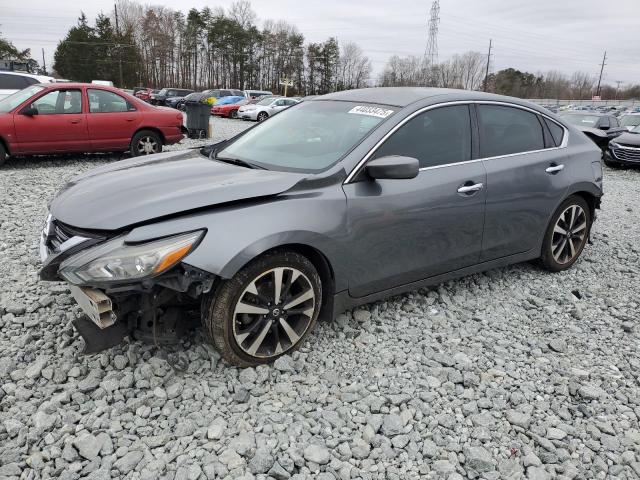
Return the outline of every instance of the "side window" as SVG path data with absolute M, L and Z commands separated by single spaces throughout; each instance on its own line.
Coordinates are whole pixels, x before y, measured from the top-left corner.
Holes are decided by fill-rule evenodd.
M 214 97 L 219 98 L 220 98 L 220 90 L 211 90 L 210 94 Z
M 277 100 L 274 104 L 274 106 L 279 107 L 279 106 L 283 106 L 285 105 L 285 101 L 283 100 Z
M 620 127 L 618 120 L 616 117 L 609 117 L 610 121 L 610 124 L 612 128 L 615 128 Z
M 564 128 L 563 128 L 555 122 L 551 120 L 545 118 L 544 120 L 551 134 L 555 144 L 555 146 L 561 146 L 564 135 Z
M 37 109 L 39 115 L 58 114 L 78 114 L 82 113 L 82 95 L 80 90 L 56 90 L 50 92 L 39 98 L 31 105 Z
M 105 90 L 89 89 L 87 90 L 89 101 L 89 111 L 92 113 L 109 113 L 120 112 L 135 111 L 135 107 L 122 97 L 112 92 Z
M 544 149 L 544 138 L 542 126 L 537 115 L 519 108 L 494 105 L 478 105 L 478 114 L 481 134 L 480 141 L 480 156 L 485 158 Z
M 292 106 L 298 103 L 294 100 L 285 100 L 285 104 L 288 106 Z
M 221 96 L 232 96 L 231 91 L 227 90 L 221 90 Z
M 606 117 L 601 117 L 601 118 L 598 124 L 598 128 L 602 129 L 606 129 L 610 128 L 610 126 L 609 117 L 604 116 Z
M 437 108 L 418 115 L 399 128 L 392 136 L 388 138 L 374 154 L 372 158 L 379 158 L 385 156 L 406 156 L 418 159 L 422 168 L 466 161 L 471 159 L 471 122 L 468 105 L 463 105 Z
M 25 77 L 20 76 L 18 75 L 0 74 L 0 89 L 20 90 L 30 85 L 25 81 Z

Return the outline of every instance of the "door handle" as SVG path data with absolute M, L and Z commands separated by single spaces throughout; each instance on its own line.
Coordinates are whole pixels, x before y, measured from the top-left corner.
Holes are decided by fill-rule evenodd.
M 546 173 L 553 174 L 554 174 L 563 170 L 564 169 L 564 165 L 562 164 L 558 165 L 552 165 L 545 169 Z
M 131 122 L 135 120 L 135 118 L 127 118 L 126 121 Z
M 479 191 L 484 187 L 483 183 L 476 183 L 478 184 L 468 185 L 464 185 L 458 188 L 457 192 L 465 194 Z
M 74 119 L 70 120 L 70 123 L 75 124 L 81 123 L 79 122 L 82 120 L 78 119 Z

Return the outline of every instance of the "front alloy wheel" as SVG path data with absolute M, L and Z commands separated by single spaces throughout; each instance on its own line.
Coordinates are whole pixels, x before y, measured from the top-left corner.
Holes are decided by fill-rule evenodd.
M 560 271 L 571 267 L 579 257 L 587 242 L 591 226 L 591 216 L 589 207 L 583 198 L 575 196 L 566 200 L 555 213 L 546 232 L 541 260 L 544 267 L 552 271 Z
M 289 251 L 276 251 L 258 258 L 242 269 L 231 279 L 220 284 L 217 289 L 204 298 L 202 312 L 204 325 L 210 339 L 225 359 L 231 363 L 240 366 L 248 366 L 270 362 L 300 346 L 304 338 L 312 329 L 317 319 L 321 303 L 322 292 L 320 279 L 314 266 L 302 255 Z

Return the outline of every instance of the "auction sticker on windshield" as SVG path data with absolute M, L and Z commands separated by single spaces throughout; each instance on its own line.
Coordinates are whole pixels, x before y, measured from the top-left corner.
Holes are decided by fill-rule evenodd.
M 347 113 L 378 117 L 379 118 L 385 118 L 392 114 L 394 110 L 390 110 L 377 107 L 369 106 L 357 106 L 353 108 Z

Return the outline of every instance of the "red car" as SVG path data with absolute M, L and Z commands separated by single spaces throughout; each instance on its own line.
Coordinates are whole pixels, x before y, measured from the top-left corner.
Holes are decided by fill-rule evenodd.
M 137 98 L 146 102 L 150 102 L 149 101 L 151 97 L 151 94 L 160 92 L 158 91 L 160 90 L 156 90 L 149 88 L 145 88 L 134 92 L 134 96 Z
M 54 83 L 33 85 L 0 100 L 0 165 L 8 155 L 51 154 L 56 153 L 130 151 L 133 156 L 162 152 L 162 146 L 179 142 L 183 137 L 183 114 L 170 108 L 152 106 L 116 88 L 92 84 L 74 83 Z
M 232 118 L 238 118 L 238 109 L 243 105 L 249 103 L 249 100 L 245 99 L 237 102 L 237 103 L 218 105 L 214 105 L 212 108 L 211 113 L 218 116 Z

